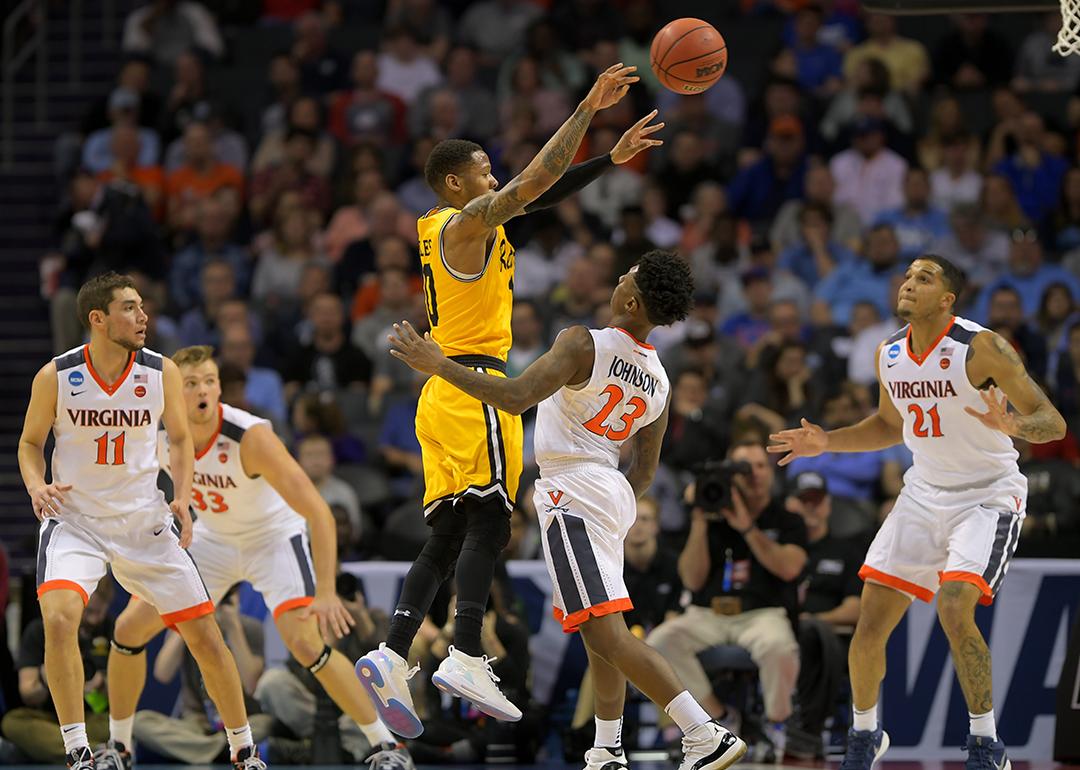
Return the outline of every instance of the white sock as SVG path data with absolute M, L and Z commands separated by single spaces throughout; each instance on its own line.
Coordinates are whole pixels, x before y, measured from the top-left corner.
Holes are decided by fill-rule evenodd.
M 79 748 L 89 748 L 89 743 L 86 731 L 85 722 L 79 722 L 60 726 L 62 737 L 64 743 L 65 753 L 69 753 Z
M 611 720 L 606 720 L 595 717 L 595 723 L 596 731 L 594 743 L 595 747 L 617 748 L 621 746 L 621 740 L 622 718 Z
M 397 740 L 392 735 L 388 729 L 380 720 L 377 719 L 369 724 L 357 724 L 369 743 L 373 747 L 383 743 L 389 743 L 396 744 Z
M 109 718 L 109 732 L 111 740 L 115 743 L 121 744 L 129 751 L 132 747 L 132 737 L 134 718 L 134 714 L 126 719 L 114 719 L 111 715 Z
M 242 727 L 232 729 L 228 728 L 225 729 L 231 756 L 235 758 L 240 750 L 244 748 L 253 746 L 253 739 L 251 729 L 249 724 L 245 723 Z
M 996 725 L 994 711 L 990 710 L 984 714 L 977 715 L 969 712 L 970 735 L 977 736 L 988 737 L 993 740 L 997 740 L 996 731 Z
M 877 729 L 878 725 L 878 706 L 876 704 L 864 711 L 853 708 L 853 728 L 857 731 L 873 731 Z
M 672 700 L 664 709 L 684 734 L 688 734 L 693 729 L 710 721 L 709 715 L 695 699 L 687 689 L 675 696 Z

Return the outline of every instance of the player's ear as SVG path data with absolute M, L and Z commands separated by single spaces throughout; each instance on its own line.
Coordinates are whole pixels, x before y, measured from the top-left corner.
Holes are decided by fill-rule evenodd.
M 444 180 L 444 184 L 448 191 L 461 192 L 462 187 L 460 178 L 455 174 L 447 174 Z
M 97 323 L 104 323 L 106 314 L 105 312 L 99 309 L 90 310 L 88 317 L 90 326 L 93 327 Z

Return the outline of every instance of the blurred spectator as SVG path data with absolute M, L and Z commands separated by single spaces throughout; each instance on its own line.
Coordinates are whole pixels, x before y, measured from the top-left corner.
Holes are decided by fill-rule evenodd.
M 234 270 L 228 262 L 213 260 L 203 263 L 200 273 L 201 303 L 180 316 L 179 332 L 183 345 L 211 345 L 216 347 L 220 341 L 220 330 L 216 324 L 222 304 L 236 296 L 236 279 Z
M 738 166 L 748 165 L 760 158 L 759 150 L 764 146 L 770 128 L 775 120 L 779 118 L 791 117 L 799 119 L 804 128 L 809 124 L 804 119 L 803 93 L 797 81 L 792 78 L 773 74 L 766 83 L 760 98 L 752 103 L 747 115 L 738 156 Z
M 831 95 L 840 89 L 841 83 L 843 58 L 837 49 L 819 39 L 824 18 L 822 7 L 815 5 L 805 5 L 794 14 L 792 49 L 796 60 L 798 79 L 803 89 L 819 97 Z
M 167 145 L 183 134 L 200 106 L 207 104 L 209 94 L 204 63 L 196 51 L 185 51 L 175 60 L 173 85 L 169 93 L 160 127 L 163 143 Z
M 913 130 L 914 120 L 908 103 L 903 95 L 892 86 L 890 72 L 879 58 L 866 57 L 857 64 L 843 88 L 830 101 L 819 128 L 822 136 L 830 145 L 836 143 L 863 113 L 859 107 L 865 97 L 873 96 L 881 102 L 881 116 L 898 131 L 907 134 Z
M 380 145 L 399 145 L 406 139 L 405 126 L 406 106 L 400 98 L 376 85 L 379 78 L 379 61 L 374 51 L 360 50 L 353 57 L 351 68 L 351 89 L 333 94 L 330 103 L 329 130 L 346 147 L 361 141 L 370 141 Z
M 387 28 L 383 35 L 383 51 L 379 55 L 377 61 L 377 88 L 395 96 L 407 105 L 411 105 L 422 91 L 441 82 L 442 76 L 436 62 L 418 42 L 413 32 L 403 26 Z
M 750 220 L 751 224 L 762 224 L 772 219 L 785 202 L 802 197 L 804 176 L 806 172 L 805 146 L 802 123 L 794 116 L 780 116 L 770 123 L 764 149 L 766 154 L 754 164 L 744 169 L 733 179 L 728 192 L 732 212 L 738 216 Z
M 931 189 L 929 176 L 925 169 L 916 166 L 908 168 L 904 178 L 903 189 L 904 202 L 901 207 L 884 211 L 878 215 L 875 223 L 891 225 L 900 243 L 900 258 L 905 259 L 912 259 L 925 252 L 935 240 L 946 236 L 949 232 L 949 223 L 946 213 L 930 204 Z
M 507 357 L 507 377 L 519 377 L 526 368 L 547 351 L 543 324 L 537 304 L 529 300 L 517 300 L 514 304 L 511 318 L 512 346 Z
M 885 128 L 881 121 L 873 118 L 862 118 L 854 125 L 851 147 L 835 155 L 830 162 L 830 169 L 836 186 L 834 204 L 848 204 L 858 212 L 864 224 L 869 224 L 884 210 L 901 206 L 903 202 L 902 188 L 907 162 L 895 152 L 885 146 Z
M 315 11 L 309 11 L 297 18 L 294 27 L 294 40 L 291 50 L 293 60 L 299 65 L 304 93 L 313 93 L 321 96 L 345 88 L 347 84 L 346 62 L 340 54 L 329 47 L 326 37 L 326 23 L 323 17 Z
M 674 376 L 672 386 L 672 395 L 669 422 L 663 441 L 661 454 L 664 464 L 676 470 L 692 470 L 702 461 L 717 454 L 727 443 L 725 417 L 719 403 L 710 399 L 707 379 L 704 372 L 695 368 L 684 368 Z
M 689 201 L 694 190 L 700 183 L 715 180 L 718 176 L 716 170 L 708 161 L 705 155 L 701 138 L 694 133 L 683 130 L 670 139 L 670 146 L 664 166 L 659 169 L 656 175 L 667 199 L 669 212 L 679 212 L 683 205 Z
M 317 219 L 309 208 L 298 207 L 283 207 L 275 219 L 271 244 L 259 254 L 252 281 L 251 295 L 253 300 L 272 310 L 283 309 L 296 300 L 301 274 L 307 264 L 324 261 L 324 257 L 315 247 L 314 242 L 317 229 Z
M 538 82 L 542 88 L 573 95 L 587 86 L 587 73 L 581 57 L 567 50 L 561 45 L 564 40 L 549 17 L 541 16 L 530 24 L 525 34 L 524 50 L 502 62 L 496 84 L 496 94 L 501 99 L 512 93 L 519 76 L 518 62 L 528 58 L 535 63 Z M 626 64 L 636 64 L 636 62 L 626 59 Z
M 335 212 L 323 235 L 323 247 L 331 261 L 340 262 L 348 248 L 356 242 L 393 235 L 416 239 L 416 220 L 407 212 L 401 210 L 393 196 L 387 192 L 381 172 L 370 170 L 358 173 L 352 187 L 353 202 L 339 207 Z
M 288 52 L 281 51 L 272 55 L 269 61 L 267 83 L 267 96 L 261 109 L 258 124 L 258 136 L 265 136 L 273 132 L 283 133 L 288 124 L 289 107 L 302 95 L 300 69 Z
M 801 516 L 806 526 L 808 559 L 800 591 L 799 645 L 801 662 L 797 687 L 795 716 L 788 728 L 787 752 L 804 759 L 825 759 L 825 752 L 821 737 L 827 720 L 833 715 L 846 667 L 845 643 L 839 635 L 849 636 L 858 619 L 862 586 L 858 571 L 865 555 L 865 543 L 838 537 L 831 531 L 830 520 L 832 501 L 827 480 L 819 474 L 810 472 L 795 475 L 786 507 Z
M 420 135 L 431 122 L 430 97 L 438 90 L 446 89 L 455 93 L 463 118 L 461 136 L 473 138 L 478 141 L 485 141 L 495 134 L 498 128 L 499 109 L 493 94 L 479 82 L 478 73 L 477 50 L 467 45 L 457 44 L 449 52 L 444 63 L 445 81 L 441 86 L 427 89 L 410 107 L 408 118 L 411 132 L 415 136 Z
M 409 390 L 403 393 L 388 406 L 382 421 L 378 439 L 379 452 L 390 478 L 391 488 L 397 498 L 404 499 L 415 497 L 419 492 L 420 483 L 423 478 L 423 467 L 421 449 L 415 430 L 415 422 L 418 400 L 423 387 L 427 380 L 427 376 L 413 371 Z
M 915 95 L 930 75 L 930 61 L 925 47 L 920 42 L 896 35 L 896 19 L 892 16 L 881 14 L 868 14 L 866 18 L 867 40 L 849 50 L 845 57 L 844 64 L 845 75 L 850 78 L 861 60 L 872 57 L 880 59 L 890 71 L 893 87 L 906 94 Z
M 43 623 L 40 617 L 29 622 L 22 633 L 16 664 L 19 680 L 19 692 L 23 705 L 9 710 L 3 715 L 2 728 L 3 736 L 34 762 L 55 765 L 63 763 L 66 754 L 53 701 L 48 688 L 45 669 L 45 636 Z M 106 670 L 113 630 L 113 619 L 107 613 L 114 594 L 113 577 L 107 573 L 88 600 L 79 623 L 78 646 L 84 671 L 85 719 L 87 734 L 92 745 L 108 740 L 109 732 L 106 687 Z
M 1072 327 L 1080 321 L 1080 299 L 1073 296 L 1066 285 L 1059 283 L 1052 283 L 1044 291 L 1037 316 L 1035 320 L 1047 343 L 1048 353 L 1047 371 L 1045 379 L 1050 383 L 1055 378 L 1060 358 L 1068 350 L 1068 335 Z
M 917 164 L 931 171 L 939 169 L 945 162 L 946 146 L 951 139 L 962 136 L 967 140 L 965 156 L 967 164 L 974 168 L 978 166 L 981 160 L 981 145 L 978 137 L 968 131 L 963 110 L 958 99 L 949 92 L 945 92 L 935 102 L 931 110 L 929 125 L 917 141 Z
M 892 312 L 882 317 L 875 303 L 865 302 L 855 304 L 848 326 L 850 345 L 847 351 L 847 366 L 846 377 L 852 384 L 867 387 L 877 387 L 877 349 L 881 341 L 889 337 L 903 325 Z M 896 276 L 893 284 L 902 282 L 902 276 Z
M 763 271 L 769 274 L 771 290 L 768 300 L 770 306 L 780 301 L 793 301 L 804 314 L 810 308 L 810 288 L 796 275 L 780 265 L 779 258 L 769 241 L 762 236 L 752 240 L 749 247 L 749 258 L 746 264 L 746 271 Z M 720 304 L 721 308 L 720 317 L 725 318 L 744 310 L 749 306 L 748 298 L 740 281 L 726 281 L 723 285 Z
M 246 169 L 248 165 L 249 151 L 247 140 L 237 131 L 226 124 L 221 111 L 208 101 L 200 101 L 193 106 L 189 116 L 185 118 L 184 127 L 191 121 L 205 123 L 209 130 L 215 155 L 218 161 L 239 169 Z M 164 163 L 166 170 L 173 171 L 186 163 L 185 152 L 185 144 L 182 137 L 176 139 L 166 147 Z
M 1042 116 L 1029 110 L 1020 119 L 1016 136 L 1016 149 L 994 165 L 993 170 L 1007 178 L 1011 183 L 1023 212 L 1033 223 L 1038 224 L 1053 211 L 1059 199 L 1062 183 L 1068 164 L 1064 158 L 1044 150 L 1045 130 Z
M 282 162 L 256 174 L 252 181 L 249 207 L 253 220 L 260 225 L 267 224 L 271 212 L 278 212 L 278 202 L 282 195 L 288 192 L 298 193 L 300 203 L 325 215 L 330 208 L 330 189 L 325 179 L 310 172 L 309 165 L 313 158 L 316 145 L 316 135 L 309 130 L 292 127 L 286 135 L 285 156 Z
M 738 224 L 734 214 L 727 212 L 723 212 L 711 217 L 709 238 L 690 253 L 688 260 L 693 271 L 696 290 L 715 293 L 720 291 L 726 281 L 738 278 L 738 270 L 741 253 L 738 242 Z M 625 264 L 628 269 L 633 262 L 620 260 L 620 266 Z
M 1012 88 L 1018 92 L 1073 93 L 1080 84 L 1080 60 L 1073 56 L 1061 56 L 1052 50 L 1062 25 L 1062 16 L 1058 10 L 1043 14 L 1041 27 L 1030 32 L 1023 40 L 1016 59 L 1015 75 L 1011 83 Z
M 1046 288 L 1052 283 L 1062 283 L 1068 288 L 1074 298 L 1080 297 L 1080 278 L 1058 265 L 1043 263 L 1043 248 L 1035 230 L 1018 229 L 1014 231 L 1009 253 L 1008 268 L 999 278 L 985 287 L 979 295 L 973 314 L 974 319 L 985 320 L 988 316 L 990 298 L 999 286 L 1009 286 L 1015 289 L 1020 296 L 1023 317 L 1035 317 Z
M 187 50 L 196 47 L 217 59 L 223 56 L 225 47 L 214 17 L 200 3 L 183 0 L 151 0 L 142 7 L 131 12 L 125 20 L 123 32 L 122 47 L 124 51 L 152 55 L 159 65 L 170 66 Z
M 466 117 L 461 104 L 455 92 L 450 89 L 440 87 L 431 91 L 428 95 L 428 124 L 422 128 L 437 141 L 462 137 L 466 121 Z
M 1016 349 L 1029 372 L 1040 380 L 1046 375 L 1047 353 L 1046 338 L 1032 325 L 1026 321 L 1022 306 L 1020 295 L 1016 289 L 1008 285 L 1000 285 L 990 292 L 987 320 L 987 326 L 1000 335 Z
M 199 200 L 191 207 L 198 213 L 194 216 L 195 238 L 191 243 L 175 255 L 171 264 L 169 278 L 169 296 L 174 307 L 181 311 L 188 310 L 202 300 L 201 275 L 203 266 L 211 261 L 223 261 L 232 267 L 239 292 L 246 295 L 251 279 L 251 261 L 247 251 L 231 240 L 233 224 L 227 204 L 222 202 L 218 196 L 210 195 Z
M 223 362 L 219 368 L 219 377 L 222 392 L 221 401 L 249 412 L 263 418 L 268 419 L 266 415 L 256 407 L 248 402 L 246 396 L 247 375 L 243 370 L 231 363 Z
M 117 125 L 112 131 L 110 144 L 111 164 L 97 175 L 99 180 L 105 183 L 115 180 L 129 183 L 136 186 L 155 220 L 161 221 L 163 213 L 165 178 L 162 168 L 155 162 L 147 165 L 141 164 L 140 131 L 134 125 Z
M 414 306 L 416 296 L 409 272 L 401 268 L 391 267 L 379 272 L 378 277 L 379 298 L 376 308 L 353 324 L 350 337 L 353 345 L 360 349 L 369 360 L 374 359 L 376 352 L 387 348 L 387 338 L 392 331 L 393 324 L 398 323 L 409 317 Z
M 642 176 L 622 164 L 606 172 L 579 193 L 579 199 L 583 209 L 599 218 L 607 228 L 612 229 L 619 225 L 620 214 L 627 206 L 641 205 L 644 186 Z M 591 154 L 595 157 L 609 154 L 620 138 L 620 133 L 610 128 L 599 128 L 593 132 L 590 147 Z
M 259 144 L 251 165 L 251 171 L 256 176 L 265 171 L 286 162 L 289 158 L 289 140 L 293 129 L 309 132 L 315 144 L 313 149 L 306 154 L 306 170 L 312 174 L 322 178 L 330 178 L 335 171 L 336 151 L 335 140 L 324 128 L 321 101 L 311 96 L 301 96 L 289 105 L 286 125 L 265 135 Z
M 800 341 L 784 341 L 777 345 L 765 347 L 760 354 L 760 366 L 752 372 L 746 387 L 741 394 L 741 405 L 735 415 L 739 418 L 753 418 L 764 423 L 772 433 L 798 424 L 800 417 L 812 419 L 821 412 L 822 388 L 809 364 L 807 346 Z
M 411 215 L 409 220 L 414 220 L 435 207 L 438 202 L 437 196 L 427 183 L 423 173 L 424 165 L 436 142 L 431 136 L 420 136 L 413 142 L 410 160 L 410 166 L 406 180 L 394 191 L 407 215 Z
M 376 201 L 374 208 L 377 216 L 373 223 L 376 227 L 369 239 L 353 242 L 347 250 L 337 270 L 337 280 L 341 282 L 343 272 L 353 270 L 359 285 L 344 283 L 346 296 L 352 292 L 352 303 L 349 316 L 354 321 L 359 320 L 374 310 L 380 301 L 377 274 L 386 269 L 396 268 L 409 271 L 411 285 L 414 293 L 423 292 L 420 275 L 408 270 L 414 265 L 415 253 L 415 238 L 410 242 L 395 234 L 384 231 L 396 221 L 399 210 L 391 195 L 379 197 L 393 203 L 385 215 L 379 214 L 380 201 Z M 367 252 L 374 245 L 374 258 L 369 258 Z
M 509 123 L 514 113 L 523 106 L 527 106 L 537 118 L 531 133 L 537 139 L 548 136 L 558 129 L 572 111 L 572 106 L 567 92 L 547 84 L 542 80 L 539 63 L 533 58 L 526 56 L 515 60 L 499 96 L 499 113 L 503 124 Z
M 1063 415 L 1071 415 L 1068 419 L 1071 431 L 1077 431 L 1080 426 L 1080 421 L 1077 417 L 1080 413 L 1080 323 L 1074 323 L 1068 331 L 1066 351 L 1058 365 L 1055 379 L 1052 384 L 1057 406 Z
M 934 206 L 946 213 L 951 212 L 956 205 L 978 203 L 984 179 L 975 169 L 970 150 L 972 137 L 968 133 L 958 132 L 942 138 L 941 152 L 942 158 L 941 165 L 930 173 L 931 201 Z
M 162 99 L 151 89 L 151 63 L 146 55 L 132 54 L 122 64 L 116 79 L 116 89 L 122 89 L 134 93 L 138 100 L 138 111 L 137 124 L 141 127 L 154 130 L 158 125 Z M 103 95 L 95 100 L 84 116 L 80 125 L 80 132 L 86 136 L 109 125 L 109 104 L 112 92 Z
M 623 18 L 610 0 L 572 0 L 571 2 L 557 3 L 552 8 L 551 16 L 558 28 L 561 39 L 565 41 L 570 48 L 580 51 L 591 48 L 600 40 L 617 40 L 622 31 Z
M 335 462 L 340 465 L 364 462 L 368 458 L 364 444 L 348 432 L 343 413 L 332 392 L 325 391 L 320 393 L 306 393 L 300 396 L 293 402 L 292 413 L 292 426 L 295 440 L 299 441 L 310 435 L 319 435 L 330 441 L 333 451 Z
M 626 624 L 641 638 L 665 621 L 679 615 L 682 587 L 678 570 L 678 556 L 659 544 L 659 506 L 654 498 L 646 496 L 637 500 L 636 517 L 624 540 L 624 579 L 634 607 L 625 614 Z
M 662 87 L 656 95 L 656 106 L 664 116 L 666 127 L 658 137 L 673 136 L 683 130 L 693 131 L 704 140 L 707 155 L 721 159 L 722 164 L 736 155 L 746 116 L 746 98 L 738 81 L 733 78 L 721 78 L 703 94 L 681 95 Z M 651 151 L 662 158 L 667 151 L 665 147 L 659 147 Z
M 1066 254 L 1080 247 L 1080 168 L 1070 168 L 1066 173 L 1063 181 L 1059 205 L 1053 217 L 1052 227 L 1055 234 L 1051 250 L 1060 254 Z
M 209 127 L 205 123 L 191 122 L 184 133 L 185 164 L 169 174 L 166 183 L 166 200 L 169 226 L 179 230 L 189 230 L 196 227 L 200 203 L 212 196 L 221 199 L 216 193 L 223 190 L 231 200 L 227 204 L 230 210 L 239 211 L 243 198 L 243 174 L 238 168 L 221 162 L 216 157 Z
M 459 40 L 475 48 L 481 54 L 481 65 L 488 67 L 495 66 L 523 47 L 526 28 L 542 14 L 542 10 L 534 4 L 525 0 L 483 0 L 470 4 L 459 22 L 457 30 Z
M 853 306 L 860 301 L 872 302 L 877 307 L 881 317 L 888 317 L 894 311 L 896 298 L 892 283 L 894 276 L 905 273 L 908 263 L 901 260 L 899 243 L 894 229 L 888 224 L 879 224 L 870 229 L 867 239 L 864 259 L 856 261 L 841 271 L 834 271 L 817 285 L 814 294 L 817 307 L 816 312 L 824 312 L 834 324 L 845 326 L 849 323 Z
M 751 348 L 769 329 L 768 313 L 773 297 L 773 285 L 769 269 L 762 267 L 754 267 L 742 273 L 740 280 L 746 300 L 746 310 L 733 315 L 724 322 L 721 328 L 721 333 L 733 339 L 743 348 Z
M 1075 502 L 1080 496 L 1080 470 L 1075 463 L 1061 458 L 1038 458 L 1033 455 L 1034 446 L 1018 438 L 1015 443 L 1019 454 L 1019 466 L 1028 481 L 1028 514 L 1023 522 L 1021 532 L 1025 545 L 1046 548 L 1048 543 L 1060 542 L 1064 539 L 1072 545 L 1080 532 L 1080 523 L 1077 516 Z
M 345 329 L 346 318 L 343 303 L 336 294 L 324 293 L 315 297 L 308 303 L 305 313 L 311 332 L 301 336 L 299 345 L 287 358 L 283 369 L 287 395 L 290 399 L 303 389 L 326 390 L 334 391 L 345 388 L 366 385 L 370 382 L 372 374 L 372 361 L 350 341 Z
M 530 217 L 534 236 L 517 250 L 515 258 L 515 297 L 535 299 L 544 297 L 565 278 L 568 262 L 583 255 L 580 246 L 567 240 L 565 229 L 553 210 L 541 210 Z
M 1028 229 L 1032 225 L 1021 209 L 1015 192 L 1010 180 L 1002 174 L 990 173 L 985 176 L 979 205 L 983 212 L 988 226 L 1007 235 L 1018 229 Z
M 940 40 L 934 55 L 934 78 L 938 83 L 958 89 L 978 89 L 1007 83 L 1012 75 L 1013 52 L 1008 41 L 994 30 L 989 28 L 989 17 L 984 13 L 954 14 L 951 18 L 953 29 Z
M 286 405 L 283 385 L 280 375 L 272 369 L 254 366 L 255 348 L 250 329 L 246 324 L 239 323 L 221 327 L 220 332 L 221 345 L 219 355 L 221 363 L 234 365 L 243 372 L 247 380 L 245 395 L 248 402 L 280 424 L 286 421 Z
M 362 522 L 360 505 L 356 491 L 346 482 L 334 474 L 335 460 L 331 444 L 327 438 L 318 434 L 309 434 L 296 443 L 295 452 L 297 460 L 324 500 L 330 507 L 339 506 L 346 511 L 354 541 L 360 541 L 362 533 Z M 339 551 L 342 545 L 351 550 L 351 543 L 339 544 Z
M 676 220 L 667 216 L 667 201 L 663 189 L 658 185 L 649 181 L 642 190 L 641 203 L 646 222 L 645 236 L 660 248 L 669 249 L 675 249 L 682 236 L 682 229 Z M 626 235 L 616 229 L 612 235 L 612 240 L 621 240 Z
M 816 4 L 822 9 L 823 22 L 817 33 L 818 40 L 834 48 L 841 53 L 845 52 L 862 37 L 862 27 L 855 8 L 850 3 L 834 0 L 822 0 Z M 795 38 L 795 17 L 790 15 L 783 31 L 783 41 L 790 46 Z
M 108 100 L 108 116 L 110 126 L 93 132 L 86 140 L 83 146 L 82 157 L 82 165 L 93 173 L 100 173 L 109 169 L 115 161 L 113 135 L 117 128 L 124 127 L 136 132 L 138 140 L 138 166 L 151 167 L 156 165 L 160 156 L 161 144 L 158 134 L 153 129 L 140 127 L 138 123 L 139 97 L 136 92 L 126 87 L 119 87 L 112 91 Z
M 835 184 L 828 166 L 820 164 L 811 166 L 807 169 L 804 180 L 804 194 L 802 198 L 788 201 L 779 210 L 769 231 L 769 237 L 778 253 L 798 244 L 802 237 L 802 223 L 801 214 L 805 207 L 811 204 L 818 204 L 830 212 L 831 223 L 828 233 L 828 239 L 849 248 L 854 248 L 861 238 L 862 224 L 859 215 L 850 205 L 833 203 Z
M 951 229 L 929 249 L 932 253 L 947 254 L 951 261 L 965 271 L 970 285 L 976 287 L 982 287 L 995 280 L 1006 268 L 1010 246 L 1010 237 L 999 230 L 989 229 L 977 203 L 967 203 L 955 206 L 950 217 Z
M 579 257 L 569 264 L 564 281 L 553 289 L 549 297 L 551 309 L 551 318 L 550 327 L 553 337 L 564 329 L 574 325 L 591 325 L 593 313 L 600 302 L 601 295 L 607 291 L 607 287 L 601 286 L 597 266 L 585 257 Z
M 601 282 L 615 280 L 638 262 L 642 254 L 657 247 L 648 237 L 645 210 L 639 205 L 629 205 L 623 207 L 620 213 L 617 244 L 614 264 L 608 266 L 607 275 L 602 275 L 598 269 L 598 278 Z M 572 253 L 577 244 L 570 244 L 565 250 Z M 613 236 L 612 241 L 617 241 Z
M 814 287 L 822 279 L 830 275 L 838 268 L 842 269 L 857 262 L 857 256 L 835 238 L 836 225 L 832 217 L 833 207 L 825 203 L 808 201 L 800 205 L 798 213 L 799 240 L 790 246 L 780 255 L 780 265 L 802 280 L 809 287 Z M 829 175 L 826 169 L 823 174 Z

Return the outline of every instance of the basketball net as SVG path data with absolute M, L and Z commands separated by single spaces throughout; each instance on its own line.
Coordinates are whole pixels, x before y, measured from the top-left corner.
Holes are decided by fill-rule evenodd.
M 1080 53 L 1080 0 L 1060 0 L 1062 20 L 1062 26 L 1058 36 L 1057 42 L 1053 47 L 1054 51 L 1062 56 Z

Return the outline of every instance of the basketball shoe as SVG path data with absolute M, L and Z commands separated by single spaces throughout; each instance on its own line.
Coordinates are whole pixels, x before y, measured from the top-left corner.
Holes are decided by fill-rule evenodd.
M 607 747 L 593 747 L 585 753 L 586 766 L 584 770 L 629 770 L 629 765 L 628 759 L 622 747 L 611 748 Z
M 747 745 L 743 740 L 725 728 L 713 719 L 691 730 L 682 740 L 683 758 L 678 770 L 723 770 L 738 761 L 747 751 Z
M 419 665 L 409 669 L 407 662 L 382 642 L 378 648 L 361 657 L 355 664 L 356 674 L 375 707 L 381 720 L 391 731 L 405 738 L 415 738 L 423 732 L 423 725 L 416 712 L 407 682 L 419 669 Z
M 414 762 L 407 748 L 401 743 L 385 742 L 373 746 L 371 751 L 364 760 L 368 765 L 370 770 L 415 770 Z
M 890 743 L 888 735 L 880 726 L 874 731 L 865 730 L 857 731 L 853 728 L 848 731 L 847 744 L 844 758 L 840 766 L 840 770 L 870 770 L 875 763 L 879 761 L 889 747 Z
M 968 735 L 967 745 L 964 749 L 968 755 L 965 764 L 965 770 L 1011 770 L 1011 763 L 1007 756 L 1004 743 L 1000 739 L 992 740 L 988 737 Z
M 432 682 L 441 690 L 453 696 L 465 698 L 476 706 L 481 712 L 500 720 L 514 722 L 521 720 L 522 712 L 506 698 L 496 684 L 499 680 L 489 665 L 497 659 L 486 656 L 476 657 L 465 654 L 450 645 L 448 654 L 432 677 Z
M 94 757 L 89 747 L 81 747 L 67 753 L 66 758 L 66 763 L 68 770 L 94 770 Z
M 132 770 L 133 764 L 132 753 L 122 744 L 109 739 L 106 743 L 101 745 L 94 753 L 94 760 L 97 770 Z
M 267 765 L 260 757 L 256 746 L 252 745 L 240 749 L 232 762 L 233 770 L 267 770 Z

